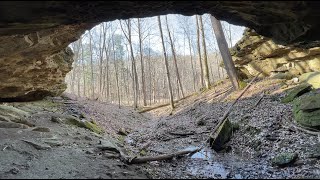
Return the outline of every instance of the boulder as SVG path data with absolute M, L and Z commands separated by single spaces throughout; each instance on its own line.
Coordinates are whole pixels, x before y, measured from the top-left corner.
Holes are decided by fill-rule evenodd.
M 81 119 L 78 118 L 73 116 L 67 116 L 66 120 L 67 120 L 66 124 L 76 125 L 76 126 L 88 129 L 98 134 L 102 134 L 104 133 L 103 129 L 96 124 L 88 121 L 84 119 L 79 120 Z
M 272 164 L 275 165 L 280 166 L 278 167 L 283 167 L 291 164 L 295 162 L 295 161 L 298 157 L 298 154 L 296 153 L 282 153 L 278 155 L 272 159 Z
M 21 140 L 31 145 L 35 148 L 39 150 L 47 150 L 51 149 L 51 146 L 44 144 L 32 141 L 26 140 Z
M 320 94 L 311 94 L 311 95 L 298 99 L 294 100 L 293 103 L 293 111 L 294 117 L 296 122 L 303 126 L 310 127 L 316 129 L 320 129 Z
M 30 113 L 27 112 L 12 106 L 4 105 L 0 105 L 0 121 L 13 122 L 21 124 L 24 124 L 31 127 L 35 125 L 26 120 L 26 118 L 30 116 Z
M 98 146 L 97 144 L 97 148 L 101 150 L 106 150 L 115 152 L 120 153 L 120 149 L 119 148 L 115 143 L 110 140 L 100 140 L 100 142 Z
M 293 101 L 295 98 L 300 96 L 305 93 L 310 91 L 311 89 L 311 85 L 306 83 L 303 83 L 299 85 L 294 87 L 295 88 L 290 89 L 286 96 L 280 101 L 283 103 L 287 103 Z
M 320 72 L 308 72 L 310 73 L 305 73 L 300 76 L 299 79 L 300 82 L 304 82 L 309 84 L 313 86 L 312 87 L 313 89 L 317 89 L 320 88 Z

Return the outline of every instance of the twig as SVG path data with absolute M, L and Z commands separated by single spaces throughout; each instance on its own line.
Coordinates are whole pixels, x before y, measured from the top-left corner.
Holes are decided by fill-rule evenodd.
M 168 132 L 169 134 L 179 136 L 186 136 L 193 135 L 196 133 L 194 132 L 184 133 L 172 132 Z
M 253 107 L 253 108 L 257 106 L 263 98 L 265 94 L 264 90 L 260 97 L 256 103 Z
M 233 88 L 231 87 L 228 88 L 228 89 L 219 93 L 214 95 L 212 98 L 214 98 L 221 95 L 222 94 L 226 93 L 227 92 Z

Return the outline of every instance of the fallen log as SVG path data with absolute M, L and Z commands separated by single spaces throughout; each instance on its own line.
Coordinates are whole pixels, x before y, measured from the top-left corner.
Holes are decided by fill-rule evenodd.
M 153 107 L 146 107 L 143 109 L 138 111 L 138 113 L 143 113 L 156 109 L 163 107 L 169 106 L 171 104 L 169 103 L 165 103 L 167 104 L 163 104 Z M 174 104 L 179 102 L 180 101 L 185 99 L 194 95 L 195 94 L 190 94 L 192 95 L 185 96 L 185 97 L 178 100 L 176 100 L 175 99 Z
M 256 75 L 247 85 L 237 97 L 233 102 L 228 108 L 225 112 L 221 119 L 220 119 L 218 123 L 210 134 L 208 138 L 205 142 L 203 142 L 202 146 L 199 148 L 203 148 L 205 145 L 205 143 L 210 142 L 210 139 L 214 138 L 214 135 L 218 129 L 222 129 L 219 127 L 224 124 L 227 119 L 227 118 L 231 111 L 234 105 L 242 96 L 249 88 L 252 84 L 257 78 L 260 74 L 260 73 Z
M 201 148 L 196 148 L 198 149 L 191 150 L 187 150 L 179 151 L 175 153 L 168 154 L 156 156 L 150 156 L 140 157 L 136 157 L 131 159 L 127 159 L 127 163 L 130 164 L 137 164 L 149 162 L 154 161 L 158 161 L 169 160 L 175 157 L 191 153 L 193 153 L 197 152 L 201 150 Z

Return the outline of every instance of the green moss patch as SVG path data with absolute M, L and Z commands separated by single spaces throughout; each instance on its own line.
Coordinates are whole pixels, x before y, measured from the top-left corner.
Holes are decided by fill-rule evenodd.
M 303 126 L 310 127 L 317 129 L 320 129 L 320 94 L 313 94 L 293 101 L 293 114 L 296 121 L 298 123 Z
M 67 118 L 67 122 L 65 123 L 69 124 L 84 128 L 88 129 L 98 134 L 103 134 L 104 132 L 102 128 L 97 125 L 94 121 L 90 122 L 85 120 L 80 120 L 80 119 L 73 116 L 68 116 Z
M 311 85 L 306 83 L 303 83 L 291 89 L 287 94 L 282 100 L 281 102 L 283 103 L 287 103 L 292 101 L 297 97 L 298 97 L 307 92 L 311 91 Z

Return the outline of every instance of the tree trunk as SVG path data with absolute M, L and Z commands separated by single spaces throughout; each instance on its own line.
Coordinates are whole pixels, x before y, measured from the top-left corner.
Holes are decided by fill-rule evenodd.
M 214 16 L 210 15 L 210 17 L 213 29 L 217 40 L 218 46 L 219 48 L 224 62 L 225 68 L 228 74 L 233 86 L 235 89 L 239 89 L 239 85 L 238 83 L 239 81 L 237 73 L 235 68 L 234 63 L 230 54 L 227 43 L 224 36 L 220 21 L 215 18 Z
M 189 46 L 190 60 L 191 67 L 192 71 L 193 81 L 193 91 L 196 91 L 196 85 L 195 74 L 193 65 L 192 52 L 191 41 L 190 32 L 188 31 L 187 33 L 185 32 L 187 36 Z
M 82 62 L 82 66 L 83 80 L 83 97 L 86 97 L 86 82 L 85 69 L 85 65 L 84 54 L 83 45 L 81 42 L 81 50 Z
M 90 57 L 91 73 L 91 85 L 92 91 L 91 98 L 94 99 L 94 75 L 93 71 L 94 73 L 93 66 L 93 61 L 92 46 L 92 36 L 90 30 L 89 32 L 89 39 Z
M 168 65 L 166 53 L 164 42 L 162 29 L 161 24 L 161 20 L 159 15 L 158 17 L 158 21 L 160 33 L 161 37 L 162 45 L 164 56 L 165 65 L 167 74 L 167 78 L 169 90 L 170 100 L 171 107 L 173 110 L 174 106 L 174 103 L 172 89 L 171 85 L 170 76 Z
M 139 42 L 140 55 L 141 69 L 141 73 L 142 85 L 143 101 L 143 105 L 145 106 L 147 105 L 146 90 L 145 82 L 144 67 L 143 59 L 142 46 L 142 40 L 141 29 L 140 18 L 138 18 L 138 26 Z
M 179 86 L 182 94 L 182 97 L 185 97 L 182 84 L 181 81 L 181 80 L 177 64 L 176 56 L 173 42 L 169 28 L 167 17 L 168 16 L 164 16 L 166 17 L 166 24 L 169 37 L 170 41 L 171 48 L 174 62 L 174 65 L 176 73 L 178 86 L 179 84 L 178 90 L 179 92 Z
M 197 30 L 197 47 L 199 60 L 200 72 L 200 79 L 201 89 L 204 85 L 203 74 L 203 70 L 201 56 L 200 41 L 200 37 L 199 26 L 198 19 L 198 15 L 196 15 L 196 24 L 197 28 L 196 26 Z
M 103 36 L 102 38 L 102 42 L 100 42 L 99 44 L 101 45 L 101 43 L 102 43 L 102 48 L 100 46 L 100 54 L 99 71 L 99 97 L 101 97 L 103 90 L 102 92 L 103 86 L 103 52 L 105 48 L 104 49 L 105 45 L 106 31 L 105 23 L 103 23 L 102 26 L 102 31 L 99 36 Z M 100 37 L 100 41 L 101 41 L 101 37 Z
M 205 40 L 204 29 L 203 25 L 202 16 L 199 16 L 200 25 L 200 29 L 202 36 L 203 55 L 204 55 L 203 59 L 204 75 L 205 85 L 208 90 L 210 87 L 210 83 L 209 72 L 207 56 L 206 45 Z
M 116 83 L 117 89 L 118 103 L 119 109 L 120 107 L 120 103 L 121 101 L 120 96 L 119 83 L 118 70 L 116 56 L 115 47 L 114 49 L 115 45 L 114 43 L 114 39 L 112 36 L 112 41 L 113 45 L 112 43 L 113 53 L 113 60 L 115 69 Z
M 138 107 L 138 94 L 139 90 L 138 81 L 139 83 L 138 78 L 137 71 L 135 61 L 133 50 L 131 38 L 131 23 L 129 18 L 127 21 L 128 35 L 125 34 L 125 32 L 122 27 L 121 22 L 120 23 L 121 28 L 128 41 L 130 48 L 132 62 L 133 68 L 134 86 L 135 84 L 134 97 L 134 109 L 136 110 Z
M 75 89 L 74 91 L 75 87 L 74 89 L 75 83 L 75 78 L 77 69 L 77 65 L 79 57 L 80 48 L 81 38 L 76 42 L 78 42 L 78 46 L 76 47 L 74 43 L 73 46 L 73 50 L 75 51 L 75 55 L 73 59 L 74 59 L 74 66 L 71 78 L 71 93 L 74 94 L 76 93 L 74 93 Z

